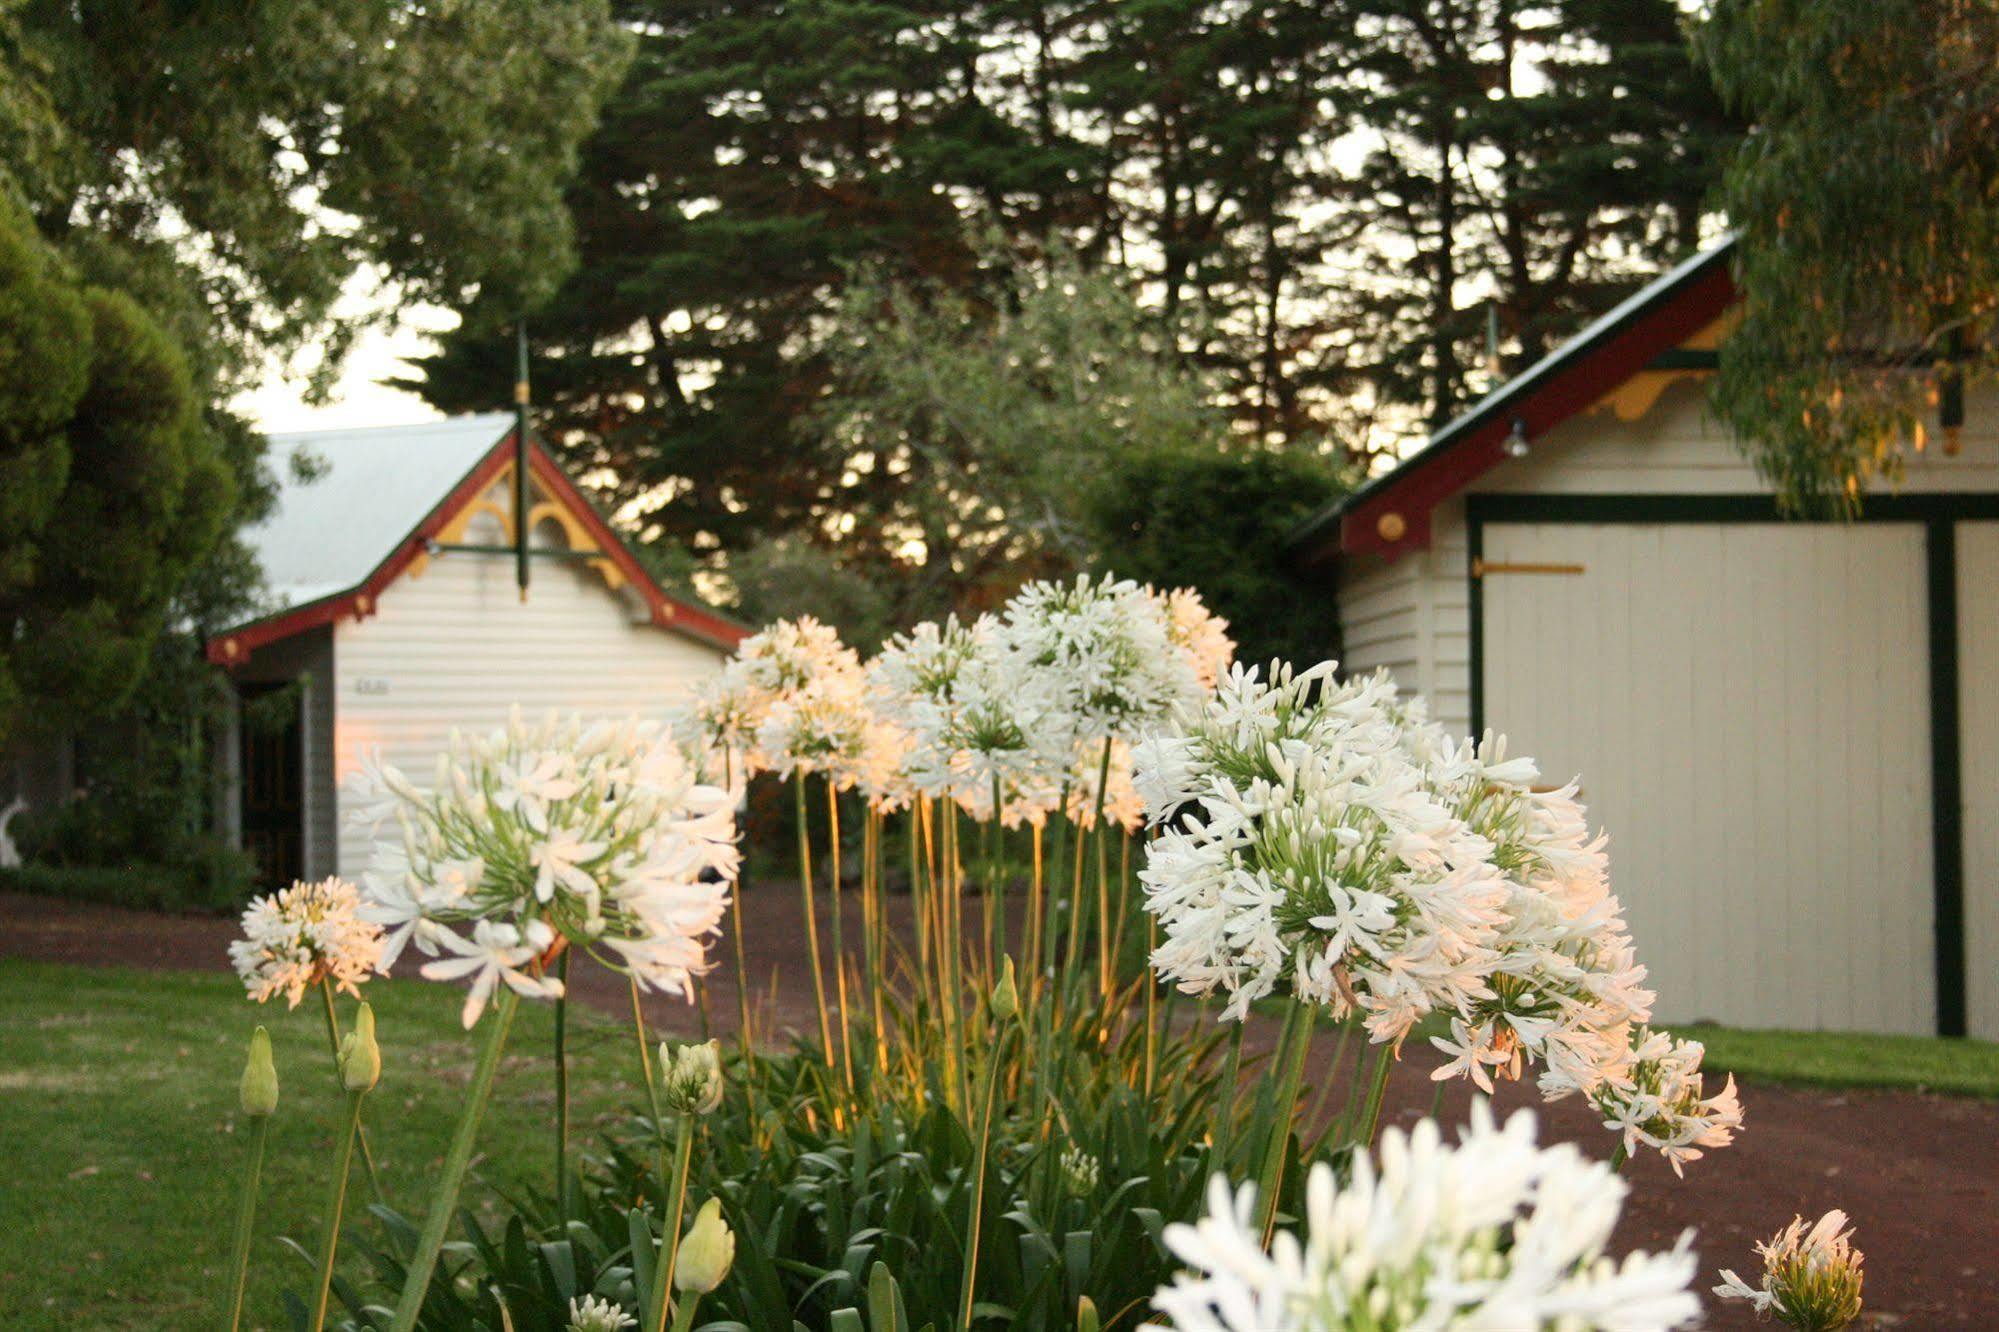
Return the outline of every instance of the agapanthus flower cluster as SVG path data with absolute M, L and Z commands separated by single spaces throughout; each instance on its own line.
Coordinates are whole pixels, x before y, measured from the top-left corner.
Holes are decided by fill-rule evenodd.
M 1253 1185 L 1234 1191 L 1220 1175 L 1210 1183 L 1209 1214 L 1196 1223 L 1168 1226 L 1164 1242 L 1189 1269 L 1154 1296 L 1154 1306 L 1179 1332 L 1340 1332 L 1361 1327 L 1386 1332 L 1455 1328 L 1625 1332 L 1665 1332 L 1699 1318 L 1699 1300 L 1688 1290 L 1696 1268 L 1686 1235 L 1670 1253 L 1632 1253 L 1619 1262 L 1605 1253 L 1628 1190 L 1609 1166 L 1587 1160 L 1573 1145 L 1538 1146 L 1531 1112 L 1520 1111 L 1499 1128 L 1481 1099 L 1458 1145 L 1446 1144 L 1434 1121 L 1384 1132 L 1379 1163 L 1362 1153 L 1343 1187 L 1329 1163 L 1316 1164 L 1308 1177 L 1302 1234 L 1280 1231 L 1265 1251 Z
M 1094 821 L 1100 804 L 1108 821 L 1136 828 L 1142 811 L 1131 781 L 1129 744 L 1168 723 L 1178 709 L 1197 704 L 1234 650 L 1225 627 L 1189 589 L 1162 594 L 1126 580 L 1106 578 L 1026 585 L 997 615 L 924 624 L 892 640 L 870 667 L 875 709 L 908 737 L 899 777 L 916 794 L 955 800 L 977 819 L 992 818 L 996 787 L 1004 824 L 1039 823 L 1058 808 L 1085 826 Z
M 620 1332 L 637 1326 L 637 1319 L 628 1314 L 621 1306 L 612 1301 L 591 1295 L 586 1295 L 579 1298 L 571 1298 L 568 1309 L 568 1323 L 565 1332 Z
M 1438 802 L 1401 746 L 1392 714 L 1393 687 L 1379 677 L 1339 685 L 1326 664 L 1298 674 L 1279 665 L 1270 677 L 1236 667 L 1213 698 L 1174 734 L 1151 737 L 1136 750 L 1137 784 L 1151 819 L 1162 826 L 1140 875 L 1149 910 L 1165 931 L 1152 965 L 1188 993 L 1227 992 L 1226 1016 L 1241 1019 L 1251 1004 L 1287 981 L 1297 996 L 1343 1015 L 1358 1010 L 1375 1040 L 1399 1042 L 1426 1013 L 1461 1010 L 1486 994 L 1506 889 L 1487 856 L 1488 845 Z
M 1801 1216 L 1771 1240 L 1756 1244 L 1765 1265 L 1759 1284 L 1752 1287 L 1731 1270 L 1722 1270 L 1723 1284 L 1714 1288 L 1714 1293 L 1726 1299 L 1748 1300 L 1759 1315 L 1771 1315 L 1798 1332 L 1837 1332 L 1855 1322 L 1862 1310 L 1863 1254 L 1852 1245 L 1846 1213 L 1835 1208 L 1808 1227 Z
M 379 843 L 361 914 L 389 929 L 381 965 L 390 966 L 410 942 L 433 960 L 422 969 L 429 978 L 471 981 L 463 1019 L 469 1028 L 499 983 L 535 998 L 562 993 L 546 966 L 564 946 L 580 946 L 645 987 L 691 996 L 691 978 L 705 971 L 707 942 L 719 927 L 736 867 L 732 797 L 702 782 L 665 729 L 641 720 L 590 725 L 554 717 L 531 727 L 516 713 L 506 729 L 481 738 L 454 733 L 426 791 L 392 767 L 370 760 L 358 775 L 359 819 L 376 825 L 393 820 L 400 836 Z
M 1000 816 L 1010 824 L 1044 815 L 1055 794 L 1053 777 L 1070 755 L 1069 735 L 1053 673 L 1033 670 L 996 617 L 984 615 L 967 625 L 954 618 L 924 624 L 889 641 L 869 668 L 875 706 L 909 738 L 899 762 L 900 778 L 916 795 L 957 800 L 980 819 L 990 817 L 996 783 L 1005 807 Z
M 381 926 L 363 916 L 361 896 L 355 886 L 335 877 L 316 882 L 294 882 L 290 887 L 253 900 L 242 916 L 243 938 L 230 943 L 229 955 L 252 1000 L 261 1003 L 282 992 L 294 1008 L 307 990 L 327 980 L 337 989 L 358 995 L 360 983 L 373 971 L 385 971 Z
M 1448 1014 L 1452 1032 L 1433 1041 L 1449 1057 L 1433 1077 L 1467 1076 L 1490 1092 L 1494 1076 L 1518 1077 L 1529 1060 L 1544 1065 L 1540 1090 L 1550 1099 L 1583 1094 L 1627 1146 L 1656 1148 L 1676 1167 L 1730 1141 L 1742 1120 L 1732 1081 L 1711 1098 L 1703 1093 L 1700 1046 L 1649 1030 L 1652 996 L 1608 880 L 1603 837 L 1591 833 L 1574 785 L 1542 791 L 1533 762 L 1505 756 L 1504 741 L 1453 742 L 1381 674 L 1341 683 L 1328 662 L 1305 672 L 1231 670 L 1210 702 L 1173 734 L 1151 738 L 1137 753 L 1137 779 L 1150 816 L 1163 827 L 1140 878 L 1166 936 L 1152 964 L 1188 992 L 1227 991 L 1230 1018 L 1287 982 L 1295 996 L 1342 1014 L 1358 1008 L 1375 1040 L 1399 1042 L 1426 1013 Z
M 775 622 L 744 641 L 722 671 L 698 688 L 679 725 L 684 739 L 701 751 L 724 756 L 719 766 L 740 779 L 767 770 L 782 777 L 800 773 L 823 774 L 844 790 L 859 785 L 884 792 L 891 784 L 905 742 L 869 705 L 867 675 L 858 656 L 831 627 L 808 616 Z

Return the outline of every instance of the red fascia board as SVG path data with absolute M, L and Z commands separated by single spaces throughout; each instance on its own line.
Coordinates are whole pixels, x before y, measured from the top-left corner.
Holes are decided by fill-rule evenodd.
M 1436 458 L 1407 466 L 1406 474 L 1340 517 L 1339 548 L 1343 554 L 1379 553 L 1391 558 L 1405 551 L 1428 548 L 1433 508 L 1506 460 L 1505 442 L 1516 419 L 1522 422 L 1529 439 L 1536 438 L 1602 399 L 1643 369 L 1660 353 L 1673 348 L 1721 316 L 1737 294 L 1726 267 L 1717 265 L 1651 311 L 1605 338 L 1598 346 L 1486 419 Z M 1391 512 L 1402 517 L 1403 533 L 1392 541 L 1381 534 L 1380 519 Z
M 216 635 L 205 643 L 205 654 L 210 663 L 231 667 L 242 664 L 259 647 L 334 622 L 343 616 L 359 619 L 374 613 L 380 592 L 402 575 L 459 511 L 474 501 L 503 473 L 514 457 L 515 432 L 510 430 L 359 586 Z M 702 607 L 668 595 L 647 573 L 629 548 L 539 445 L 530 444 L 530 471 L 576 515 L 607 555 L 645 599 L 654 624 L 672 628 L 731 652 L 750 632 Z
M 657 584 L 625 542 L 561 469 L 537 444 L 530 448 L 531 472 L 579 519 L 614 565 L 618 567 L 646 601 L 655 624 L 676 629 L 722 649 L 733 651 L 751 632 L 695 603 L 671 595 Z

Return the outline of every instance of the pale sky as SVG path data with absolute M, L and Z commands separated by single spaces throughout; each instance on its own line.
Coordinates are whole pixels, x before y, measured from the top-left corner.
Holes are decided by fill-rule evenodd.
M 305 374 L 311 369 L 312 361 L 293 367 L 273 366 L 257 389 L 238 396 L 234 405 L 268 433 L 408 424 L 437 419 L 441 414 L 415 395 L 387 387 L 379 381 L 411 372 L 407 358 L 433 349 L 431 334 L 447 331 L 459 322 L 454 312 L 422 304 L 403 306 L 396 290 L 381 283 L 374 272 L 363 270 L 350 279 L 338 309 L 345 316 L 388 310 L 396 312 L 392 325 L 371 325 L 357 339 L 328 402 L 320 406 L 305 402 Z M 494 384 L 493 409 L 503 409 L 512 403 L 512 381 Z

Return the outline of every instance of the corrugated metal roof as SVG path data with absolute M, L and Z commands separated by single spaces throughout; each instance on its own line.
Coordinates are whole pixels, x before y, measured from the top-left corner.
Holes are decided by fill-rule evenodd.
M 270 457 L 282 481 L 276 509 L 268 520 L 243 534 L 260 563 L 278 612 L 359 587 L 514 425 L 512 415 L 495 412 L 414 425 L 272 435 Z M 298 478 L 291 457 L 301 451 L 310 456 L 319 475 L 308 481 Z

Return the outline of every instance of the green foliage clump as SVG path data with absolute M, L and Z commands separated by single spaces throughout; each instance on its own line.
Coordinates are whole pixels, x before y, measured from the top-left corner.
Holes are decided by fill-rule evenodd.
M 1103 562 L 1119 574 L 1163 587 L 1192 586 L 1212 611 L 1228 620 L 1239 660 L 1258 665 L 1273 660 L 1318 660 L 1337 654 L 1338 624 L 1330 588 L 1292 569 L 1286 554 L 1286 538 L 1295 527 L 1345 490 L 1348 483 L 1324 457 L 1262 451 L 1153 459 L 1097 492 L 1091 516 Z
M 1944 0 L 1718 0 L 1697 35 L 1697 50 L 1725 98 L 1757 126 L 1729 164 L 1719 197 L 1739 235 L 1738 284 L 1745 293 L 1742 318 L 1723 345 L 1713 402 L 1787 504 L 1806 511 L 1852 513 L 1873 481 L 1897 479 L 1910 453 L 1927 447 L 1937 418 L 1961 409 L 1965 386 L 1999 373 L 1993 318 L 1999 303 L 1999 70 L 1991 56 L 1999 37 L 1999 9 Z
M 0 645 L 0 740 L 31 716 L 89 717 L 122 701 L 137 684 L 183 578 L 214 548 L 235 505 L 234 481 L 220 442 L 202 414 L 186 361 L 166 331 L 128 295 L 83 282 L 42 242 L 18 207 L 0 207 L 0 325 L 9 344 L 0 362 L 0 571 L 0 622 L 8 631 Z

